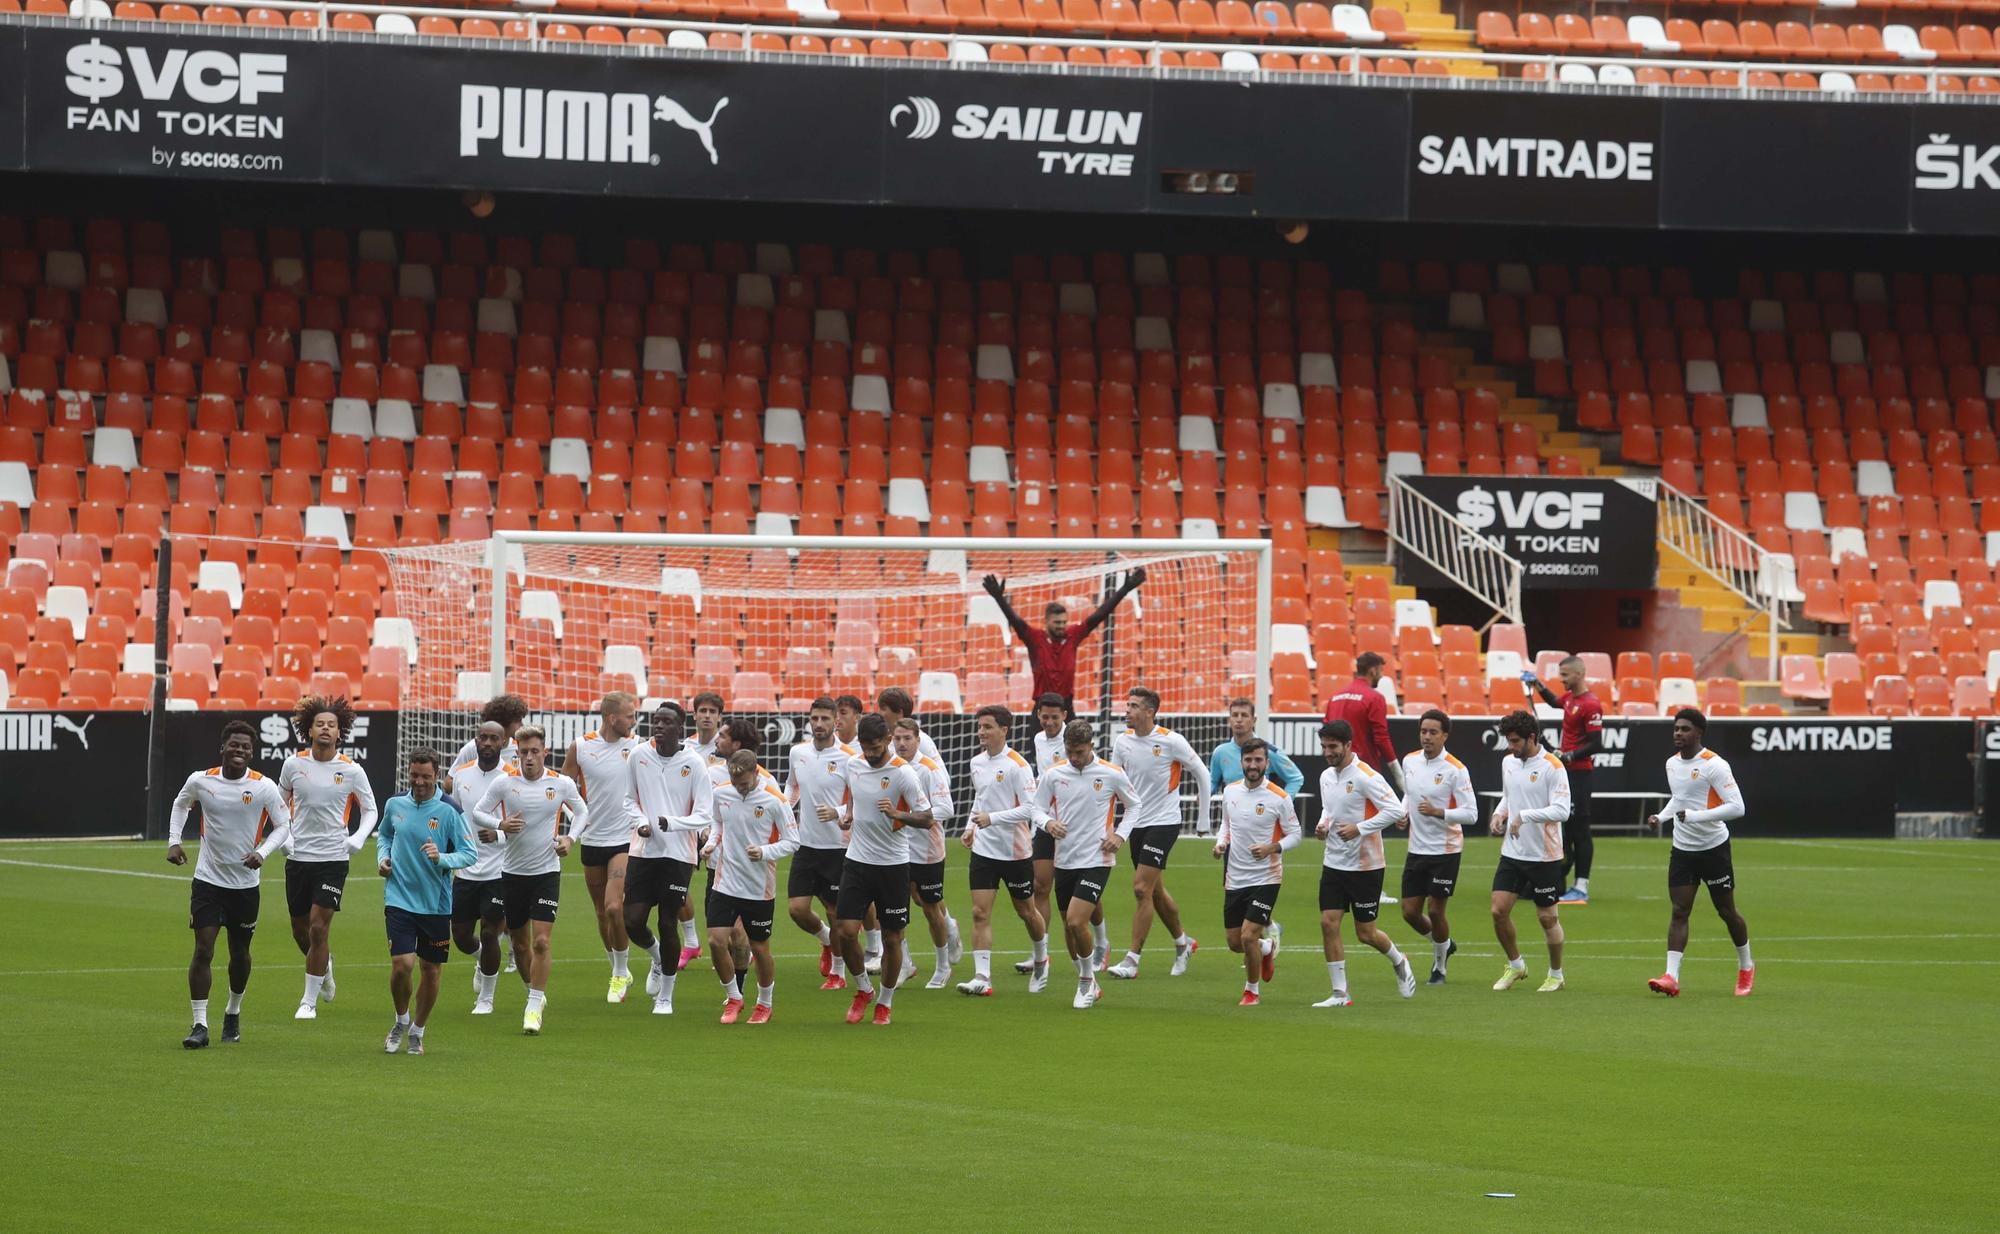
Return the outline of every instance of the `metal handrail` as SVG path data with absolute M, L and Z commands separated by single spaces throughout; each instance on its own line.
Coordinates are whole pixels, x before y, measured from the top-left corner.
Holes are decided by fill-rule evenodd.
M 1789 627 L 1783 585 L 1772 554 L 1735 527 L 1714 515 L 1704 504 L 1661 479 L 1658 484 L 1660 506 L 1658 524 L 1660 541 L 1751 607 L 1768 613 L 1767 671 L 1773 680 L 1777 677 L 1779 630 Z
M 1402 475 L 1391 476 L 1389 486 L 1390 507 L 1387 528 L 1392 556 L 1397 549 L 1405 549 L 1508 620 L 1518 625 L 1523 622 L 1522 591 L 1524 564 L 1444 508 L 1413 488 Z

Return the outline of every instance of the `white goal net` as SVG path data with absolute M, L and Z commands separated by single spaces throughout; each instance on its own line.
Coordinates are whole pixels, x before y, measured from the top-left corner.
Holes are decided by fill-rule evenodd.
M 468 739 L 480 706 L 497 692 L 519 694 L 558 751 L 587 726 L 604 692 L 623 689 L 648 701 L 672 698 L 687 707 L 698 692 L 719 694 L 728 714 L 754 718 L 764 733 L 763 761 L 778 774 L 814 697 L 853 695 L 872 711 L 882 690 L 905 689 L 957 782 L 976 747 L 971 714 L 986 703 L 1004 703 L 1018 715 L 1013 743 L 1029 753 L 1033 686 L 1025 649 L 981 581 L 990 574 L 1004 581 L 1007 604 L 1029 625 L 1043 629 L 1047 605 L 1062 602 L 1073 626 L 1083 622 L 1141 566 L 1146 578 L 1080 646 L 1073 694 L 1078 714 L 1100 720 L 1122 715 L 1126 690 L 1144 684 L 1162 695 L 1162 719 L 1205 751 L 1225 737 L 1227 701 L 1245 695 L 1267 711 L 1270 619 L 1269 549 L 1266 541 L 1136 541 L 687 536 L 513 532 L 488 541 L 392 549 L 387 554 L 399 612 L 410 621 L 417 648 L 402 691 L 398 754 L 426 745 L 449 755 Z M 1098 725 L 1106 749 L 1116 722 Z

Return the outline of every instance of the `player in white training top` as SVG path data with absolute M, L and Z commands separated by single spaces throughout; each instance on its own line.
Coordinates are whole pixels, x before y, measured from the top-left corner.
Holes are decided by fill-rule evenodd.
M 995 704 L 983 707 L 975 714 L 980 750 L 969 763 L 970 807 L 960 840 L 971 851 L 968 880 L 973 908 L 974 977 L 957 987 L 963 995 L 991 996 L 992 907 L 998 889 L 1003 883 L 1031 941 L 1031 994 L 1046 988 L 1048 969 L 1047 927 L 1034 905 L 1033 843 L 1036 777 L 1026 758 L 1006 746 L 1014 717 L 1006 707 Z
M 941 989 L 948 985 L 952 967 L 962 958 L 962 942 L 958 924 L 944 903 L 946 838 L 945 826 L 954 815 L 948 774 L 935 757 L 921 753 L 920 745 L 928 740 L 915 718 L 906 716 L 892 722 L 892 741 L 898 757 L 916 766 L 925 778 L 926 793 L 931 803 L 933 826 L 910 837 L 912 897 L 924 917 L 934 945 L 935 966 L 926 988 Z M 904 985 L 918 973 L 912 948 L 905 946 L 905 970 L 898 982 Z
M 1142 951 L 1156 914 L 1174 940 L 1175 958 L 1170 975 L 1182 975 L 1197 942 L 1185 932 L 1177 904 L 1163 883 L 1164 870 L 1182 824 L 1180 786 L 1190 778 L 1196 787 L 1196 818 L 1208 823 L 1211 790 L 1206 766 L 1186 738 L 1157 724 L 1160 695 L 1143 685 L 1128 691 L 1127 728 L 1113 740 L 1112 761 L 1126 771 L 1141 799 L 1133 823 L 1129 848 L 1134 867 L 1133 890 L 1135 904 L 1130 947 L 1123 960 L 1107 969 L 1108 975 L 1128 980 L 1139 976 Z
M 651 958 L 645 991 L 654 998 L 654 1015 L 672 1015 L 675 986 L 680 967 L 679 950 L 667 935 L 689 897 L 702 836 L 712 821 L 712 778 L 705 757 L 683 743 L 685 714 L 679 705 L 668 700 L 657 707 L 650 720 L 649 740 L 635 751 L 632 760 L 632 788 L 638 819 L 629 848 L 624 893 L 625 923 L 628 937 Z M 654 935 L 649 919 L 657 907 L 661 936 Z
M 501 941 L 505 932 L 505 910 L 500 888 L 505 847 L 499 831 L 475 827 L 478 855 L 472 865 L 453 871 L 453 919 L 454 943 L 462 953 L 479 955 L 474 967 L 475 999 L 472 1015 L 491 1015 L 501 964 Z M 451 768 L 448 787 L 459 810 L 470 822 L 470 811 L 496 779 L 518 774 L 518 765 L 503 755 L 511 743 L 501 722 L 489 720 L 478 725 L 472 745 L 475 756 Z
M 355 715 L 346 698 L 302 697 L 293 712 L 293 732 L 308 748 L 287 758 L 277 781 L 290 806 L 291 824 L 287 842 L 286 895 L 294 940 L 305 958 L 304 994 L 295 1019 L 315 1019 L 320 998 L 331 1001 L 335 994 L 330 951 L 330 929 L 344 892 L 351 854 L 359 849 L 376 824 L 378 816 L 373 790 L 362 767 L 338 750 L 353 729 Z
M 1033 713 L 1037 726 L 1032 739 L 1033 767 L 1037 780 L 1064 757 L 1063 730 L 1069 715 L 1067 701 L 1059 694 L 1045 694 L 1038 699 Z M 1033 848 L 1031 856 L 1034 878 L 1034 900 L 1037 911 L 1052 932 L 1057 930 L 1061 917 L 1051 909 L 1051 891 L 1054 875 L 1055 839 L 1039 825 L 1041 820 L 1037 817 L 1031 838 Z M 1016 962 L 1015 968 L 1018 973 L 1032 974 L 1035 962 L 1031 959 Z M 1108 952 L 1108 932 L 1101 941 Z
M 1677 752 L 1665 763 L 1671 798 L 1660 812 L 1647 818 L 1647 827 L 1656 829 L 1664 822 L 1672 824 L 1672 850 L 1668 870 L 1668 887 L 1672 908 L 1669 930 L 1666 972 L 1648 982 L 1650 989 L 1676 998 L 1680 992 L 1680 973 L 1697 885 L 1706 885 L 1713 906 L 1725 925 L 1737 949 L 1738 971 L 1734 994 L 1747 997 L 1754 989 L 1754 969 L 1747 925 L 1735 905 L 1733 864 L 1727 822 L 1744 817 L 1744 802 L 1730 764 L 1705 746 L 1706 717 L 1696 708 L 1683 708 L 1674 715 L 1673 738 Z
M 1491 910 L 1497 936 L 1508 963 L 1493 989 L 1509 990 L 1527 974 L 1511 916 L 1517 898 L 1531 897 L 1548 946 L 1550 971 L 1538 992 L 1553 992 L 1563 988 L 1563 930 L 1556 906 L 1563 892 L 1563 827 L 1572 806 L 1567 772 L 1558 756 L 1541 746 L 1538 723 L 1532 713 L 1517 710 L 1502 719 L 1498 728 L 1510 752 L 1502 761 L 1502 797 L 1491 818 L 1491 832 L 1505 838 L 1493 881 Z
M 899 722 L 912 716 L 915 704 L 909 692 L 899 687 L 890 687 L 878 692 L 877 709 L 891 727 L 892 750 L 899 749 L 896 743 L 896 727 Z M 916 754 L 930 761 L 943 776 L 948 790 L 949 774 L 933 741 L 919 729 Z M 869 929 L 867 955 L 870 973 L 880 971 L 880 929 Z M 935 832 L 938 845 L 942 846 L 944 817 L 937 817 Z M 919 872 L 916 868 L 924 854 L 913 851 L 911 860 L 913 878 Z M 915 966 L 907 944 L 904 950 L 906 968 Z M 934 894 L 942 896 L 942 872 L 940 868 Z M 932 780 L 929 770 L 920 768 L 920 773 L 925 774 L 927 792 Z M 919 898 L 923 904 L 927 923 L 931 918 L 930 905 Z M 899 988 L 914 974 L 906 972 L 898 981 Z M 903 760 L 916 767 L 918 758 L 910 757 Z M 930 988 L 942 988 L 934 981 Z M 955 922 L 951 928 L 955 936 Z M 933 801 L 934 813 L 937 803 Z
M 610 691 L 600 702 L 598 726 L 571 743 L 563 766 L 587 802 L 598 801 L 590 814 L 589 831 L 576 837 L 581 850 L 584 876 L 611 971 L 606 1001 L 622 1004 L 632 983 L 629 971 L 629 940 L 624 924 L 623 887 L 632 832 L 640 818 L 633 800 L 630 758 L 643 741 L 635 736 L 637 700 L 627 691 Z
M 1477 822 L 1477 806 L 1470 777 L 1463 763 L 1445 750 L 1451 725 L 1446 712 L 1433 708 L 1422 713 L 1419 724 L 1419 749 L 1402 758 L 1404 802 L 1410 837 L 1402 874 L 1401 909 L 1406 923 L 1433 948 L 1433 964 L 1428 985 L 1445 984 L 1449 956 L 1457 950 L 1445 910 L 1458 878 L 1463 845 L 1463 828 Z
M 715 754 L 707 761 L 713 789 L 718 790 L 729 784 L 728 759 L 739 750 L 748 750 L 755 756 L 761 747 L 762 737 L 756 724 L 745 717 L 735 717 L 726 721 L 718 731 L 714 742 Z M 736 980 L 739 987 L 751 968 L 752 957 L 749 938 L 744 928 L 739 925 L 732 930 L 732 950 Z M 705 836 L 701 862 L 705 869 L 704 909 L 713 895 L 719 865 L 713 849 L 707 846 Z M 782 797 L 782 790 L 775 777 L 760 764 L 756 768 L 758 781 Z
M 200 845 L 190 893 L 189 925 L 195 936 L 188 978 L 193 1027 L 182 1045 L 191 1050 L 209 1045 L 207 1010 L 212 984 L 212 963 L 217 935 L 227 929 L 229 996 L 221 1038 L 224 1043 L 240 1042 L 240 1012 L 251 971 L 251 948 L 259 913 L 261 867 L 266 857 L 284 842 L 290 811 L 275 781 L 248 767 L 256 748 L 256 731 L 248 722 L 237 720 L 224 725 L 219 766 L 191 774 L 173 802 L 166 860 L 177 867 L 188 863 L 182 841 L 191 810 L 200 809 Z M 259 846 L 260 830 L 268 824 L 274 832 Z
M 725 764 L 729 782 L 713 791 L 713 824 L 706 847 L 717 859 L 717 879 L 705 910 L 711 955 L 726 995 L 720 1023 L 735 1024 L 743 1007 L 741 978 L 735 969 L 732 940 L 739 931 L 746 935 L 755 966 L 757 997 L 749 1022 L 760 1025 L 770 1020 L 776 970 L 769 943 L 774 922 L 777 885 L 776 862 L 798 849 L 798 834 L 789 807 L 761 771 L 753 751 L 744 748 L 731 754 Z
M 488 722 L 500 724 L 503 734 L 500 761 L 518 766 L 518 752 L 514 744 L 514 735 L 525 722 L 529 710 L 525 701 L 515 694 L 501 694 L 492 698 L 482 707 L 479 719 L 482 725 Z M 469 819 L 469 811 L 483 793 L 484 785 L 472 792 L 459 792 L 448 775 L 444 791 L 454 799 L 463 814 Z M 503 927 L 496 925 L 505 972 L 516 972 L 517 965 Z M 451 764 L 454 769 L 478 758 L 477 736 L 463 745 Z M 497 881 L 501 873 L 496 857 L 490 867 L 490 874 L 482 873 L 478 877 L 493 880 L 495 922 L 504 922 L 504 916 L 499 907 Z M 483 871 L 488 869 L 487 861 L 475 862 L 473 869 Z M 483 959 L 474 970 L 485 967 Z M 481 839 L 482 851 L 488 842 Z
M 1040 776 L 1035 802 L 1045 819 L 1040 826 L 1056 839 L 1054 896 L 1062 909 L 1066 941 L 1080 980 L 1072 1007 L 1085 1010 L 1095 1005 L 1104 993 L 1096 979 L 1097 959 L 1091 925 L 1093 912 L 1099 905 L 1118 850 L 1126 843 L 1139 798 L 1122 769 L 1094 755 L 1094 733 L 1088 721 L 1074 720 L 1064 728 L 1065 758 Z M 1114 825 L 1118 803 L 1124 804 L 1124 821 Z
M 821 989 L 845 989 L 844 965 L 833 950 L 831 926 L 845 852 L 846 837 L 839 824 L 845 781 L 841 766 L 859 750 L 836 739 L 836 703 L 825 695 L 812 701 L 808 714 L 809 739 L 795 744 L 789 751 L 785 798 L 795 810 L 801 845 L 792 856 L 787 881 L 787 911 L 795 924 L 820 942 Z M 815 900 L 826 910 L 824 919 L 814 910 Z
M 516 953 L 530 959 L 522 968 L 528 988 L 523 1030 L 531 1036 L 541 1032 L 551 960 L 552 929 L 559 906 L 561 863 L 573 844 L 573 833 L 588 826 L 588 809 L 572 780 L 546 768 L 547 738 L 539 727 L 523 726 L 515 735 L 521 764 L 519 774 L 495 780 L 472 812 L 474 826 L 497 830 L 506 837 L 502 884 L 506 922 Z
M 1225 861 L 1224 921 L 1230 950 L 1245 956 L 1246 981 L 1238 1006 L 1259 1005 L 1265 970 L 1264 931 L 1271 925 L 1283 875 L 1282 853 L 1300 844 L 1303 835 L 1291 797 L 1267 777 L 1270 750 L 1259 737 L 1242 737 L 1239 750 L 1243 778 L 1223 788 L 1220 821 L 1213 854 Z
M 903 937 L 909 923 L 909 831 L 931 828 L 931 810 L 923 775 L 892 753 L 890 726 L 883 716 L 872 714 L 862 718 L 857 731 L 861 754 L 846 761 L 843 770 L 848 785 L 843 816 L 849 838 L 836 909 L 838 945 L 858 986 L 846 1017 L 849 1024 L 860 1024 L 876 994 L 863 961 L 861 935 L 867 910 L 873 907 L 880 921 L 884 945 L 880 1002 L 874 1007 L 873 1022 L 880 1027 L 891 1023 L 893 997 L 900 974 Z
M 724 701 L 718 693 L 705 691 L 696 694 L 691 702 L 695 730 L 684 739 L 685 744 L 702 756 L 706 763 L 718 757 L 717 743 L 724 719 Z M 695 904 L 691 898 L 681 906 L 679 921 L 681 941 L 679 968 L 684 969 L 702 954 L 702 933 L 697 917 Z
M 1320 777 L 1321 816 L 1315 833 L 1326 842 L 1319 894 L 1323 946 L 1332 995 L 1313 1006 L 1325 1008 L 1350 1006 L 1340 925 L 1344 914 L 1353 914 L 1356 940 L 1383 954 L 1390 961 L 1402 998 L 1413 997 L 1417 984 L 1411 963 L 1375 923 L 1380 911 L 1385 863 L 1381 832 L 1404 821 L 1404 804 L 1386 779 L 1353 753 L 1354 732 L 1347 720 L 1333 720 L 1320 725 L 1319 735 L 1326 766 Z

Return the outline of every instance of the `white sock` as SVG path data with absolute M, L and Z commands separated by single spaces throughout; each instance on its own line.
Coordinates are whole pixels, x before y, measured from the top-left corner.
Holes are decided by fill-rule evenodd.
M 1337 993 L 1345 992 L 1347 986 L 1344 961 L 1327 961 L 1332 992 Z
M 629 948 L 611 951 L 610 953 L 613 975 L 619 977 L 629 977 Z
M 1175 939 L 1175 945 L 1177 949 L 1184 950 L 1193 945 L 1194 941 L 1189 935 L 1184 932 L 1179 937 Z
M 1093 933 L 1096 951 L 1100 954 L 1108 954 L 1109 946 L 1108 926 L 1104 923 L 1094 923 L 1093 928 Z
M 1050 957 L 1048 941 L 1046 933 L 1042 938 L 1032 940 L 1032 958 L 1036 964 L 1046 964 Z
M 1549 978 L 1559 981 L 1563 979 L 1563 971 L 1559 968 L 1551 968 L 1549 971 Z
M 1667 975 L 1678 981 L 1685 952 L 1681 951 L 1669 950 L 1667 954 Z
M 237 1015 L 241 1013 L 245 992 L 232 990 L 227 1001 L 226 1014 L 231 1015 Z
M 546 997 L 546 992 L 529 988 L 527 995 L 527 1010 L 540 1010 L 545 1005 Z
M 698 948 L 700 943 L 694 920 L 690 919 L 679 923 L 683 949 Z
M 1089 956 L 1072 957 L 1079 976 L 1080 981 L 1087 984 L 1092 978 L 1094 971 L 1094 959 Z
M 326 972 L 324 975 L 324 981 L 331 981 L 333 977 L 332 968 L 332 959 L 329 952 Z
M 1431 931 L 1425 930 L 1423 931 L 1418 931 L 1418 937 L 1427 942 L 1433 942 L 1433 936 Z
M 403 1028 L 407 1029 L 410 1025 L 410 1015 L 406 1012 L 401 1012 L 396 1015 L 395 1023 L 397 1027 Z
M 975 972 L 976 976 L 990 979 L 991 971 L 991 950 L 974 950 Z
M 823 922 L 816 934 L 820 945 L 824 947 L 830 946 L 832 937 L 830 927 Z
M 1399 966 L 1404 963 L 1405 958 L 1392 942 L 1389 948 L 1385 953 L 1385 956 L 1393 966 Z
M 670 1001 L 673 995 L 678 975 L 677 973 L 663 975 L 661 986 L 658 998 Z
M 1136 969 L 1140 966 L 1142 957 L 1140 953 L 1135 951 L 1127 951 L 1124 962 Z
M 1753 968 L 1750 945 L 1746 943 L 1736 948 L 1740 970 L 1747 970 Z
M 1517 971 L 1524 972 L 1526 969 L 1525 958 L 1517 956 L 1509 962 L 1511 968 Z
M 882 931 L 878 929 L 864 931 L 866 938 L 866 952 L 871 955 L 880 955 L 883 951 L 883 944 Z
M 1432 944 L 1434 956 L 1434 967 L 1441 972 L 1446 970 L 1450 948 L 1449 940 L 1444 941 L 1434 941 Z
M 774 990 L 774 983 L 770 985 L 758 985 L 756 1000 L 758 1005 L 768 1007 L 772 1005 Z
M 488 974 L 481 972 L 479 976 L 480 986 L 477 998 L 490 1003 L 495 995 L 499 973 Z
M 192 1016 L 192 1024 L 199 1026 L 206 1027 L 208 1023 L 207 1014 L 209 1000 L 204 999 L 190 1001 Z
M 663 965 L 663 959 L 660 941 L 656 937 L 654 942 L 643 949 L 656 966 Z
M 1267 956 L 1274 953 L 1277 945 L 1275 940 L 1269 937 L 1264 937 L 1259 940 L 1260 946 L 1260 954 Z
M 856 983 L 856 988 L 859 993 L 872 994 L 876 991 L 869 974 L 864 969 L 861 973 L 850 975 Z
M 891 1007 L 896 988 L 885 985 L 881 990 L 878 997 L 879 1004 L 883 1007 Z
M 417 1026 L 411 1025 L 409 1032 L 410 1037 L 414 1040 L 420 1040 L 426 1029 L 422 1026 Z
M 948 971 L 950 967 L 949 956 L 949 947 L 948 945 L 935 947 L 935 956 L 936 970 L 940 972 Z
M 726 998 L 734 999 L 740 995 L 735 976 L 727 978 L 719 978 L 721 984 L 725 991 Z
M 1246 981 L 1245 986 L 1245 991 L 1251 994 L 1260 994 L 1260 982 L 1256 981 Z
M 308 972 L 305 977 L 302 1005 L 312 1008 L 316 1008 L 320 993 L 322 977 Z
M 1575 880 L 1574 886 L 1576 890 L 1588 896 L 1589 886 L 1589 879 L 1586 877 L 1580 877 Z

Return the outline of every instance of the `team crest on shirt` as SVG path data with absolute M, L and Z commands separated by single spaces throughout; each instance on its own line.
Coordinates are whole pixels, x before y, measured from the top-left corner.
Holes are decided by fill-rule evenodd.
M 1440 773 L 1434 777 L 1434 784 L 1441 785 L 1443 780 L 1443 775 Z
M 628 762 L 631 755 L 631 749 L 626 749 L 621 752 L 621 757 Z
M 682 778 L 688 777 L 690 773 L 690 769 L 685 765 L 680 768 L 680 774 Z
M 1005 777 L 1004 769 L 1003 771 L 996 772 L 995 779 L 995 783 L 1004 783 Z
M 438 821 L 434 818 L 429 821 L 429 829 L 434 832 L 438 829 Z
M 1345 790 L 1348 794 L 1352 794 L 1354 790 L 1354 785 L 1350 782 L 1344 786 Z
M 1093 791 L 1101 791 L 1103 787 L 1103 782 L 1101 778 L 1093 780 Z
M 885 790 L 889 788 L 891 782 L 888 777 L 881 777 L 881 787 Z
M 551 787 L 545 790 L 547 800 L 554 800 L 556 796 L 556 791 Z
M 1699 768 L 1690 770 L 1689 775 L 1690 779 L 1698 780 L 1700 776 Z
M 764 807 L 759 806 L 754 809 L 755 818 L 763 818 L 765 812 Z
M 1156 757 L 1163 755 L 1163 747 L 1158 744 L 1153 744 L 1152 751 Z
M 251 804 L 253 800 L 253 793 L 246 791 L 242 794 L 242 800 L 244 804 Z
M 344 783 L 344 773 L 336 772 L 334 779 L 334 783 L 337 785 Z
M 1262 816 L 1265 812 L 1266 808 L 1264 803 L 1261 802 L 1257 804 L 1255 812 L 1257 816 Z
M 1537 781 L 1539 772 L 1530 771 L 1529 778 L 1531 783 Z

